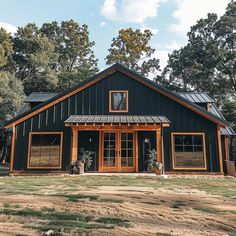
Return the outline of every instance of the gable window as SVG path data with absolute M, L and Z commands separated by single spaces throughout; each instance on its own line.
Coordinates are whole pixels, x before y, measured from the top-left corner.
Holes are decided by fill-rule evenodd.
M 128 91 L 124 90 L 112 90 L 114 91 L 110 91 L 109 96 L 109 111 L 112 112 L 128 112 Z
M 62 143 L 62 133 L 60 132 L 44 132 L 46 133 L 38 132 L 31 132 L 29 138 L 28 159 L 28 168 L 61 168 Z
M 206 165 L 205 139 L 204 133 L 172 133 L 172 155 L 173 169 L 183 169 L 204 170 L 207 168 Z

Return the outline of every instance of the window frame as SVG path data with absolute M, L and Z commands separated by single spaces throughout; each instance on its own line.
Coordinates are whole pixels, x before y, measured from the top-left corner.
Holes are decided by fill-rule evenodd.
M 200 132 L 171 132 L 171 142 L 172 164 L 172 169 L 175 170 L 207 170 L 206 150 L 205 133 L 201 132 Z M 176 135 L 200 135 L 202 136 L 203 146 L 203 153 L 204 167 L 176 167 L 175 162 L 175 143 L 174 136 Z
M 62 165 L 61 166 L 62 160 L 62 154 L 63 138 L 63 132 L 30 132 L 29 134 L 28 151 L 27 168 L 28 169 L 61 169 Z M 35 135 L 42 135 L 44 134 L 59 134 L 60 136 L 60 151 L 59 162 L 59 166 L 30 166 L 31 147 L 32 141 L 32 136 Z
M 127 101 L 129 101 L 128 96 L 128 90 L 110 90 L 109 93 L 109 112 L 121 112 L 119 113 L 124 112 L 128 112 L 128 106 L 129 102 Z M 126 93 L 126 110 L 113 110 L 112 107 L 112 93 L 120 93 L 118 92 L 122 93 Z

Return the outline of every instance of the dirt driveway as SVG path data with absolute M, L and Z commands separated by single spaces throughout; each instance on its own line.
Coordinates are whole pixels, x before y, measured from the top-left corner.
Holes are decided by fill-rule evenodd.
M 0 235 L 42 235 L 51 231 L 51 235 L 176 235 L 236 235 L 236 184 L 234 179 L 191 179 L 176 178 L 164 180 L 164 179 L 151 178 L 125 177 L 127 182 L 115 177 L 83 177 L 78 178 L 62 177 L 41 177 L 30 179 L 19 177 L 13 179 L 8 177 L 0 179 L 2 193 L 0 199 Z M 208 185 L 207 189 L 203 190 Z

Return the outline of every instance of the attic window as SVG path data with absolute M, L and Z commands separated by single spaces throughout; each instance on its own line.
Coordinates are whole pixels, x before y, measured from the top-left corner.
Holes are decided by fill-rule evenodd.
M 109 96 L 109 112 L 128 112 L 128 91 L 126 90 L 112 90 L 114 91 L 110 91 Z

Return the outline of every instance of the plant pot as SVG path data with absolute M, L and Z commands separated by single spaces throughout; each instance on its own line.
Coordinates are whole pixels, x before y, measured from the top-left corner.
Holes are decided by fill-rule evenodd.
M 232 176 L 236 176 L 235 166 L 235 162 L 234 161 L 230 161 L 226 160 L 226 163 L 227 175 Z
M 84 163 L 81 162 L 79 166 L 79 174 L 84 174 Z

